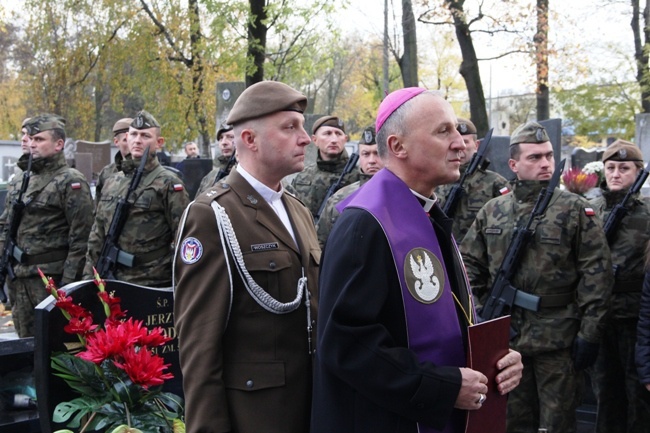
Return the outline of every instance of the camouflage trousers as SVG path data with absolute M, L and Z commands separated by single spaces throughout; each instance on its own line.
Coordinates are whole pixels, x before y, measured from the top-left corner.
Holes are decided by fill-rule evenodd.
M 650 432 L 650 393 L 639 382 L 634 358 L 636 337 L 637 319 L 612 319 L 607 322 L 601 342 L 598 358 L 593 368 L 589 370 L 593 388 L 598 404 L 597 424 L 596 433 L 645 433 Z
M 12 304 L 12 317 L 17 334 L 21 338 L 31 337 L 35 335 L 35 317 L 34 308 L 48 296 L 43 282 L 40 277 L 29 277 L 25 278 L 19 278 L 7 283 Z M 59 281 L 61 276 L 52 275 L 53 281 Z
M 507 433 L 537 433 L 539 428 L 546 428 L 550 432 L 576 433 L 576 410 L 582 397 L 583 374 L 575 372 L 569 348 L 532 356 L 522 356 L 524 367 L 522 379 L 518 387 L 510 393 L 507 406 Z

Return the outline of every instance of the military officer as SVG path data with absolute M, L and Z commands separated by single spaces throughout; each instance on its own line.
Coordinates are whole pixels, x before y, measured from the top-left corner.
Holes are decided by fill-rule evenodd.
M 477 213 L 484 204 L 491 199 L 508 192 L 507 181 L 503 176 L 486 168 L 487 164 L 483 164 L 472 176 L 466 178 L 463 186 L 465 191 L 458 202 L 453 217 L 452 231 L 457 242 L 461 242 L 475 218 Z M 465 144 L 465 150 L 460 152 L 461 164 L 460 171 L 462 176 L 469 165 L 470 160 L 477 151 L 479 146 L 476 127 L 470 120 L 458 117 L 457 129 L 462 137 Z M 443 208 L 449 194 L 455 184 L 447 184 L 436 187 L 436 194 Z
M 534 236 L 525 249 L 511 283 L 521 292 L 511 310 L 513 330 L 517 333 L 510 345 L 523 355 L 524 371 L 520 386 L 511 393 L 508 403 L 507 432 L 535 432 L 539 428 L 547 428 L 550 432 L 576 432 L 576 409 L 578 405 L 582 374 L 578 372 L 592 365 L 596 357 L 612 283 L 611 258 L 600 220 L 586 199 L 567 191 L 556 189 L 544 216 L 534 223 Z M 553 149 L 545 129 L 536 122 L 530 122 L 516 129 L 511 138 L 509 166 L 518 178 L 511 183 L 512 192 L 491 200 L 481 209 L 461 244 L 461 250 L 474 294 L 483 304 L 516 229 L 527 222 L 541 190 L 553 175 L 555 164 Z M 540 298 L 539 310 L 519 300 L 526 294 Z
M 88 249 L 84 278 L 93 278 L 92 267 L 96 265 L 119 199 L 125 197 L 132 178 L 141 161 L 146 148 L 150 149 L 141 180 L 130 200 L 131 204 L 126 222 L 117 242 L 121 252 L 114 275 L 116 279 L 146 286 L 157 287 L 170 287 L 172 283 L 172 267 L 173 239 L 182 214 L 189 201 L 188 195 L 181 180 L 172 172 L 161 166 L 154 152 L 163 140 L 159 123 L 151 114 L 143 110 L 137 114 L 130 125 L 128 135 L 130 154 L 122 163 L 123 175 L 114 175 L 107 180 L 97 207 L 95 219 L 88 242 Z M 133 261 L 122 259 L 133 256 Z
M 317 159 L 315 163 L 309 165 L 301 172 L 294 177 L 291 184 L 295 191 L 298 198 L 302 200 L 315 218 L 320 208 L 330 185 L 337 181 L 349 159 L 345 146 L 347 139 L 344 122 L 336 116 L 325 116 L 318 119 L 314 124 L 311 138 L 317 148 Z M 340 187 L 346 186 L 359 180 L 359 172 L 353 169 L 343 180 Z
M 327 238 L 336 220 L 340 214 L 336 208 L 341 201 L 357 190 L 377 172 L 383 168 L 384 164 L 378 154 L 375 130 L 374 126 L 369 126 L 363 131 L 361 139 L 359 141 L 359 174 L 360 180 L 340 189 L 329 198 L 326 206 L 317 224 L 317 231 L 320 247 L 324 249 Z
M 13 304 L 12 313 L 17 334 L 22 338 L 34 335 L 34 307 L 48 295 L 38 274 L 39 268 L 59 284 L 63 285 L 80 279 L 83 266 L 87 240 L 92 223 L 93 204 L 89 186 L 83 174 L 67 165 L 63 152 L 65 140 L 65 120 L 57 115 L 44 114 L 30 119 L 24 126 L 29 136 L 29 148 L 33 158 L 29 183 L 23 199 L 26 205 L 15 241 L 17 245 L 12 252 L 12 264 L 16 279 L 9 284 L 9 293 Z M 11 195 L 7 222 L 13 217 L 13 202 L 22 187 L 23 177 L 19 176 Z M 29 154 L 24 154 L 19 160 L 18 165 L 23 170 L 27 169 Z M 3 229 L 1 241 L 5 241 L 7 234 Z
M 199 197 L 188 207 L 178 234 L 179 241 L 175 259 L 175 324 L 179 339 L 188 433 L 237 432 L 302 433 L 309 431 L 312 373 L 312 346 L 315 342 L 315 324 L 318 294 L 317 285 L 320 251 L 311 215 L 299 200 L 283 191 L 282 177 L 303 170 L 305 150 L 310 141 L 303 127 L 307 97 L 281 82 L 263 81 L 247 88 L 236 101 L 226 122 L 233 125 L 239 163 L 229 175 Z
M 645 248 L 650 238 L 650 199 L 637 192 L 627 202 L 625 215 L 618 225 L 609 240 L 615 279 L 607 319 L 604 327 L 599 354 L 594 367 L 590 370 L 592 386 L 598 403 L 596 433 L 638 433 L 650 431 L 650 394 L 640 382 L 635 366 L 634 355 L 645 265 L 644 260 Z M 606 182 L 601 186 L 602 194 L 590 202 L 605 222 L 615 206 L 620 203 L 636 180 L 638 174 L 643 168 L 643 157 L 639 148 L 632 143 L 618 139 L 606 149 L 602 156 Z
M 103 168 L 99 174 L 95 189 L 95 204 L 97 205 L 101 199 L 101 193 L 107 178 L 117 172 L 121 172 L 121 165 L 123 160 L 129 153 L 129 148 L 127 138 L 130 124 L 134 120 L 131 118 L 124 118 L 117 121 L 112 128 L 113 138 L 114 145 L 118 148 L 118 152 L 115 154 L 114 161 Z
M 214 159 L 214 169 L 209 172 L 202 180 L 197 191 L 196 196 L 200 194 L 213 186 L 219 176 L 225 177 L 230 171 L 236 162 L 231 159 L 235 152 L 234 143 L 234 135 L 232 126 L 227 124 L 222 124 L 217 133 L 218 146 L 221 154 Z

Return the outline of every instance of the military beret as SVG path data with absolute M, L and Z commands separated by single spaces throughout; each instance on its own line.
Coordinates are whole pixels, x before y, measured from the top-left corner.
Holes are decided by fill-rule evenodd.
M 60 129 L 65 131 L 65 120 L 63 117 L 53 114 L 42 114 L 28 120 L 23 127 L 26 128 L 28 135 L 34 135 L 44 131 L 56 129 Z
M 32 118 L 28 117 L 24 119 L 21 124 L 21 129 L 24 128 L 25 128 L 25 126 L 31 119 Z
M 160 128 L 160 124 L 158 122 L 151 114 L 144 110 L 141 110 L 136 116 L 129 126 L 139 130 L 153 128 L 155 127 Z
M 233 128 L 232 126 L 228 124 L 222 123 L 217 131 L 217 137 L 216 135 L 217 141 L 221 140 L 221 137 L 223 133 L 227 132 L 232 130 Z
M 532 121 L 518 127 L 513 133 L 510 138 L 510 145 L 513 145 L 523 143 L 542 143 L 550 141 L 549 137 L 544 127 L 536 122 Z
M 463 118 L 458 117 L 457 120 L 458 124 L 456 130 L 462 135 L 468 135 L 477 134 L 477 130 L 475 126 L 471 120 Z
M 226 120 L 226 124 L 233 125 L 248 120 L 282 111 L 294 111 L 303 113 L 307 105 L 307 99 L 305 95 L 283 83 L 274 81 L 264 81 L 255 84 L 245 89 L 236 101 Z
M 115 136 L 121 133 L 126 132 L 128 131 L 130 126 L 134 119 L 130 118 L 122 118 L 115 123 L 112 129 L 113 135 Z
M 336 116 L 324 116 L 318 119 L 317 119 L 313 126 L 312 130 L 312 134 L 315 134 L 318 129 L 323 126 L 329 126 L 337 128 L 341 130 L 345 133 L 345 129 L 344 122 Z
M 609 160 L 618 161 L 643 161 L 643 155 L 639 148 L 633 143 L 623 140 L 618 139 L 604 150 L 602 161 L 605 162 Z
M 360 145 L 372 145 L 376 144 L 376 135 L 374 126 L 367 126 L 369 127 L 365 128 L 362 134 L 361 138 L 359 142 Z

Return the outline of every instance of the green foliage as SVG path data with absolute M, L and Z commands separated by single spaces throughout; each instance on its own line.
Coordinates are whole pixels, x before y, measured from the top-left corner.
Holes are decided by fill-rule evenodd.
M 555 89 L 553 94 L 562 112 L 565 126 L 573 127 L 575 135 L 589 137 L 591 141 L 599 141 L 608 137 L 615 137 L 630 140 L 635 137 L 635 114 L 639 112 L 640 108 L 639 88 L 637 82 L 606 83 L 602 81 L 596 84 L 584 84 L 570 90 Z

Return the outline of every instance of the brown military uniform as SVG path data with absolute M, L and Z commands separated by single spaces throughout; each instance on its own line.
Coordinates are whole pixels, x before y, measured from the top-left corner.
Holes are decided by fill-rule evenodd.
M 298 281 L 304 272 L 311 297 L 311 321 L 316 319 L 318 293 L 317 286 L 320 251 L 310 214 L 297 199 L 285 193 L 282 198 L 297 240 L 296 244 L 272 208 L 238 171 L 234 170 L 211 190 L 197 198 L 187 209 L 184 221 L 178 232 L 178 245 L 175 258 L 175 317 L 180 345 L 181 365 L 183 374 L 189 432 L 238 432 L 303 433 L 309 431 L 312 359 L 308 348 L 307 315 L 304 298 L 296 309 L 285 314 L 276 314 L 265 309 L 248 292 L 234 263 L 232 255 L 222 243 L 213 207 L 215 203 L 225 208 L 238 242 L 246 268 L 256 283 L 272 297 L 283 303 L 296 299 Z M 310 339 L 315 344 L 315 325 Z

